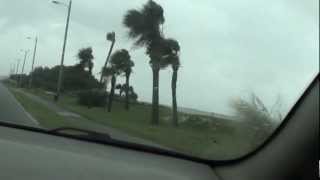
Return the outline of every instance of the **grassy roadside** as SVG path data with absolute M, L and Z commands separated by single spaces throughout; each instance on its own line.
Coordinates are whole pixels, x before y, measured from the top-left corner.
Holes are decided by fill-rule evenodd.
M 151 141 L 163 146 L 171 148 L 184 153 L 200 157 L 214 159 L 227 159 L 237 157 L 246 153 L 253 148 L 248 145 L 247 134 L 240 133 L 236 124 L 217 119 L 213 120 L 212 123 L 200 123 L 196 121 L 188 121 L 181 123 L 179 128 L 172 127 L 170 121 L 166 120 L 171 114 L 170 109 L 165 107 L 160 108 L 161 125 L 157 126 L 151 126 L 149 122 L 151 109 L 149 105 L 136 104 L 131 106 L 130 111 L 125 111 L 123 103 L 115 102 L 111 113 L 106 112 L 103 108 L 93 108 L 89 109 L 86 107 L 78 105 L 76 97 L 68 96 L 62 96 L 58 104 L 68 110 L 79 114 L 96 123 L 116 129 L 130 135 Z M 10 88 L 14 95 L 29 113 L 37 119 L 42 127 L 47 128 L 54 128 L 64 126 L 78 127 L 88 129 L 88 126 L 80 121 L 70 121 L 38 103 L 21 93 Z M 39 89 L 24 90 L 48 100 L 52 101 L 52 96 Z
M 245 153 L 251 148 L 248 143 L 244 143 L 246 140 L 246 135 L 242 133 L 238 133 L 237 128 L 235 124 L 218 119 L 212 123 L 203 124 L 195 122 L 189 122 L 181 123 L 179 128 L 175 128 L 171 126 L 170 121 L 166 120 L 171 114 L 170 109 L 165 107 L 160 107 L 160 116 L 162 119 L 160 126 L 151 126 L 149 122 L 150 118 L 150 106 L 139 104 L 132 105 L 129 111 L 125 111 L 123 103 L 115 102 L 111 113 L 106 112 L 103 108 L 88 108 L 77 104 L 77 100 L 75 97 L 63 95 L 58 103 L 59 105 L 88 119 L 99 124 L 117 129 L 130 135 L 155 142 L 155 143 L 189 154 L 205 158 L 216 159 L 226 159 L 236 157 Z M 29 92 L 49 100 L 52 100 L 52 96 L 47 94 L 43 91 L 38 89 L 39 90 L 28 90 Z

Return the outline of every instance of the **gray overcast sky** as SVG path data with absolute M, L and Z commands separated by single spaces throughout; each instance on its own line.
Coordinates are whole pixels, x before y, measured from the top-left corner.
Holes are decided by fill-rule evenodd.
M 181 58 L 182 66 L 179 71 L 177 95 L 179 106 L 188 107 L 220 113 L 230 113 L 229 105 L 230 99 L 254 92 L 270 107 L 279 95 L 283 101 L 285 112 L 291 106 L 310 80 L 319 70 L 319 0 L 313 0 L 191 0 L 156 0 L 164 9 L 166 21 L 164 25 L 164 31 L 167 37 L 173 37 L 179 41 L 181 48 Z M 132 58 L 135 62 L 134 73 L 131 81 L 139 96 L 139 100 L 151 101 L 152 74 L 144 48 L 132 49 L 133 41 L 128 39 L 126 35 L 126 30 L 122 25 L 122 17 L 128 9 L 140 7 L 147 0 L 73 0 L 73 4 L 65 64 L 71 65 L 77 62 L 75 56 L 79 48 L 92 46 L 95 57 L 95 65 L 94 72 L 97 73 L 105 60 L 109 43 L 105 39 L 106 32 L 115 31 L 117 38 L 115 49 L 124 48 L 129 49 Z M 0 75 L 5 75 L 9 73 L 10 65 L 18 58 L 22 58 L 21 48 L 33 49 L 33 42 L 24 38 L 27 36 L 39 35 L 39 44 L 36 65 L 50 67 L 59 63 L 60 59 L 66 14 L 66 8 L 53 4 L 48 0 L 0 0 Z M 171 68 L 160 72 L 160 103 L 170 105 L 171 101 Z M 30 53 L 25 69 L 30 72 L 31 58 Z

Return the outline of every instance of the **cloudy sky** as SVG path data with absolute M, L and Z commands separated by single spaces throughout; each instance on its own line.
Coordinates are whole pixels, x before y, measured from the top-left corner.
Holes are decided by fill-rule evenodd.
M 181 47 L 181 59 L 182 65 L 179 71 L 177 94 L 179 106 L 195 108 L 201 110 L 227 114 L 232 113 L 229 107 L 230 100 L 254 92 L 270 107 L 279 96 L 283 103 L 283 111 L 287 111 L 292 105 L 310 80 L 319 70 L 319 0 L 313 0 L 196 0 L 156 0 L 164 9 L 166 21 L 163 28 L 165 36 L 177 39 Z M 77 63 L 75 55 L 80 48 L 91 46 L 94 50 L 95 62 L 94 72 L 98 73 L 104 62 L 110 43 L 105 40 L 106 32 L 116 31 L 116 40 L 115 49 L 125 48 L 129 50 L 135 65 L 131 81 L 139 96 L 140 100 L 151 101 L 152 72 L 148 64 L 148 59 L 143 48 L 137 49 L 132 48 L 133 41 L 129 39 L 126 34 L 127 30 L 122 25 L 123 16 L 128 9 L 141 7 L 147 0 L 73 0 L 68 41 L 66 51 L 65 64 L 70 65 Z M 36 59 L 36 66 L 47 66 L 51 67 L 59 63 L 61 52 L 67 8 L 53 4 L 48 0 L 0 0 L 0 75 L 8 75 L 11 65 L 16 63 L 16 59 L 22 59 L 23 55 L 20 49 L 32 49 L 34 41 L 26 39 L 27 36 L 39 36 L 38 53 Z M 171 101 L 171 90 L 170 85 L 172 70 L 169 68 L 160 72 L 160 103 L 170 105 Z M 31 54 L 29 54 L 26 65 L 27 73 L 31 68 Z

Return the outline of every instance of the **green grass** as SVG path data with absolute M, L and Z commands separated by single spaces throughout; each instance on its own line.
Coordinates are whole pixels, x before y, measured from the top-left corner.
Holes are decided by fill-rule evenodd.
M 184 153 L 200 157 L 214 159 L 226 159 L 238 157 L 252 150 L 247 138 L 247 134 L 242 133 L 239 130 L 239 123 L 236 123 L 219 119 L 213 119 L 211 123 L 201 123 L 189 121 L 183 123 L 177 128 L 172 127 L 171 122 L 162 117 L 170 117 L 171 113 L 171 109 L 164 107 L 160 107 L 160 114 L 161 120 L 160 125 L 156 126 L 150 125 L 151 109 L 149 105 L 136 104 L 131 106 L 129 111 L 125 111 L 123 103 L 115 102 L 111 113 L 109 113 L 103 108 L 93 108 L 89 109 L 86 107 L 78 105 L 75 97 L 69 96 L 62 96 L 58 104 L 63 107 L 69 110 L 79 114 L 94 122 L 117 129 L 130 135 L 152 141 L 156 143 Z M 46 94 L 41 90 L 33 90 L 29 92 L 52 101 L 52 96 Z M 47 115 L 45 112 L 43 117 L 41 117 L 41 112 L 38 119 L 48 119 Z M 54 116 L 57 120 L 58 122 L 60 121 L 58 117 Z M 26 109 L 32 111 L 33 108 Z M 43 123 L 52 123 L 51 121 Z
M 151 141 L 157 144 L 191 155 L 208 159 L 214 159 L 214 160 L 235 158 L 243 155 L 254 149 L 249 141 L 250 131 L 243 131 L 242 123 L 227 121 L 220 119 L 213 119 L 209 122 L 205 123 L 196 120 L 181 122 L 178 128 L 173 128 L 170 122 L 171 108 L 160 106 L 160 125 L 154 126 L 150 125 L 151 109 L 150 105 L 137 104 L 131 105 L 130 110 L 126 111 L 123 103 L 115 102 L 111 113 L 109 113 L 103 108 L 93 108 L 89 109 L 86 107 L 78 105 L 75 97 L 64 95 L 57 104 L 73 112 L 77 113 L 90 120 L 101 125 L 101 127 L 106 126 L 116 129 L 130 135 Z M 80 121 L 73 122 L 68 120 L 29 98 L 23 94 L 13 90 L 15 96 L 28 112 L 37 119 L 42 127 L 49 128 L 55 128 L 63 126 L 85 128 L 92 128 L 87 123 Z M 47 94 L 42 89 L 32 89 L 27 91 L 48 100 L 52 101 L 52 96 Z M 179 115 L 184 117 L 184 114 Z

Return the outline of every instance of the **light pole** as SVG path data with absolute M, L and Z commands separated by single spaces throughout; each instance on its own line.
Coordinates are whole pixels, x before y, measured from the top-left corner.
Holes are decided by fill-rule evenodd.
M 104 68 L 106 68 L 108 64 L 109 59 L 112 52 L 113 46 L 114 48 L 115 40 L 115 32 L 110 32 L 112 33 L 107 33 L 106 38 L 107 40 L 112 42 L 110 47 L 109 50 L 106 60 L 101 72 L 100 83 L 102 83 L 103 77 L 104 76 L 103 72 Z
M 11 63 L 10 67 L 9 78 L 12 79 L 12 75 L 14 74 L 15 70 L 15 63 L 13 63 L 15 62 Z
M 18 75 L 18 72 L 20 63 L 20 59 L 17 59 L 16 73 L 14 74 Z
M 14 76 L 13 80 L 15 80 L 18 87 L 19 77 L 18 72 L 20 63 L 20 59 L 17 59 L 17 63 L 15 76 Z
M 63 49 L 62 48 L 61 62 L 59 71 L 59 75 L 57 85 L 57 91 L 55 97 L 54 95 L 54 100 L 57 101 L 58 101 L 60 95 L 61 87 L 63 79 L 62 77 L 63 75 L 63 69 L 64 59 L 66 43 L 67 39 L 69 23 L 71 8 L 72 4 L 72 0 L 69 0 L 69 4 L 67 5 L 64 3 L 57 1 L 52 1 L 52 3 L 64 5 L 64 6 L 68 6 L 68 11 L 66 23 L 64 36 Z
M 22 81 L 22 78 L 24 70 L 26 60 L 28 52 L 30 51 L 28 50 L 21 50 L 19 51 L 24 51 L 24 58 L 23 65 L 21 71 L 21 75 L 20 73 L 18 85 L 21 86 L 22 84 L 21 85 Z
M 31 69 L 29 83 L 29 88 L 33 87 L 32 86 L 33 74 L 34 66 L 35 58 L 36 54 L 37 46 L 38 37 L 36 35 L 35 40 L 35 42 L 33 54 L 33 57 Z M 27 37 L 27 39 L 31 39 L 31 37 Z

